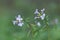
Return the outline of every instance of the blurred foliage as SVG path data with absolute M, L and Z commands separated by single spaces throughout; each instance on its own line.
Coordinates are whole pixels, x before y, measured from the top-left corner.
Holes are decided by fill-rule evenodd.
M 59 22 L 60 18 L 60 0 L 0 0 L 0 40 L 60 40 L 60 20 Z M 30 37 L 29 35 L 29 31 L 28 33 L 28 37 L 27 34 L 27 32 L 29 29 L 27 29 L 28 27 L 25 27 L 29 25 L 27 24 L 28 25 L 24 25 L 24 27 L 20 28 L 22 27 L 14 26 L 12 23 L 12 21 L 16 15 L 20 14 L 23 15 L 24 20 L 26 18 L 28 18 L 28 19 L 26 20 L 32 20 L 33 15 L 36 8 L 40 9 L 45 8 L 46 8 L 45 14 L 46 12 L 49 16 L 49 20 L 50 24 L 49 30 L 45 31 L 44 30 L 44 29 L 39 30 L 39 32 L 37 32 L 33 35 L 36 35 L 34 37 Z M 58 19 L 58 23 L 56 24 L 54 20 L 55 20 L 56 17 Z M 30 19 L 28 17 L 32 18 Z M 28 30 L 26 32 L 26 29 Z M 36 29 L 35 27 L 34 29 Z M 39 11 L 40 11 L 40 10 L 39 9 Z M 51 25 L 51 23 L 52 23 L 52 24 Z

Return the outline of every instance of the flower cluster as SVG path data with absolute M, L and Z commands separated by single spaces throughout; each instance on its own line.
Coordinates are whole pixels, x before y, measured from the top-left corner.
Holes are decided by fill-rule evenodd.
M 41 26 L 41 23 L 38 21 L 37 20 L 37 19 L 44 20 L 46 15 L 45 15 L 44 11 L 45 11 L 44 7 L 41 11 L 40 13 L 38 9 L 35 10 L 34 15 L 35 15 L 34 20 L 35 20 L 37 21 L 35 21 L 36 25 Z M 22 19 L 21 15 L 18 15 L 14 21 L 13 22 L 14 25 L 17 25 L 21 27 L 24 25 L 23 18 Z
M 19 14 L 13 22 L 14 25 L 18 25 L 18 26 L 22 27 L 24 23 L 23 20 L 23 18 L 21 18 L 21 14 L 20 16 Z
M 32 17 L 32 20 L 28 17 L 23 20 L 23 18 L 21 17 L 21 15 L 17 15 L 17 17 L 15 17 L 15 20 L 13 20 L 13 24 L 23 28 L 22 29 L 24 29 L 24 31 L 26 31 L 27 32 L 27 38 L 29 35 L 30 37 L 36 37 L 39 31 L 41 30 L 43 31 L 43 28 L 44 30 L 48 30 L 49 27 L 49 23 L 48 23 L 48 15 L 47 14 L 46 15 L 44 11 L 46 10 L 43 8 L 42 10 L 40 10 L 40 13 L 38 9 L 35 10 L 35 12 L 34 12 L 34 17 Z M 26 25 L 23 27 L 23 25 Z M 55 20 L 57 22 L 57 20 Z M 41 29 L 42 28 L 42 29 Z M 45 28 L 45 29 L 44 28 Z
M 44 20 L 45 16 L 45 12 L 44 14 L 45 9 L 44 8 L 41 10 L 41 14 L 38 10 L 37 8 L 34 13 L 35 15 L 34 19 L 39 19 Z M 41 26 L 40 22 L 36 22 L 38 26 Z
M 37 8 L 36 11 L 33 13 L 36 15 L 34 19 L 41 18 L 41 20 L 44 20 L 45 16 L 45 12 L 44 14 L 45 9 L 43 8 L 41 11 L 41 13 L 37 11 L 39 10 Z

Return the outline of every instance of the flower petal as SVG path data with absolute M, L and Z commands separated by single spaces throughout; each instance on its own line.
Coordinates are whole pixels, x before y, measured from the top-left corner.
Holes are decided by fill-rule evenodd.
M 40 26 L 41 26 L 40 22 L 37 22 L 37 25 Z
M 34 14 L 39 14 L 38 10 L 37 8 Z
M 24 23 L 18 23 L 18 26 L 22 27 Z
M 13 21 L 14 26 L 16 23 L 16 21 Z

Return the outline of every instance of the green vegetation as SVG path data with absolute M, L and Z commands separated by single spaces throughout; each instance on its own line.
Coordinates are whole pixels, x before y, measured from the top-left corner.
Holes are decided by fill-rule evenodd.
M 0 40 L 60 40 L 60 20 L 59 22 L 60 18 L 59 19 L 60 16 L 60 1 L 58 0 L 0 0 Z M 39 13 L 41 9 L 45 8 L 46 9 L 45 12 L 48 16 L 48 18 L 44 19 L 46 20 L 42 22 L 41 20 L 39 21 L 43 24 L 42 25 L 41 27 L 39 27 L 36 25 L 34 25 L 34 20 L 33 22 L 34 15 L 34 11 L 35 13 L 36 8 L 39 9 Z M 12 21 L 16 18 L 14 17 L 20 14 L 24 20 L 25 21 L 28 23 L 25 23 L 23 27 L 21 27 L 13 25 Z M 49 19 L 47 22 L 46 19 Z M 46 27 L 43 26 L 47 25 Z M 31 21 L 31 23 L 28 22 Z M 47 23 L 48 21 L 49 25 Z M 30 28 L 31 25 L 32 28 Z

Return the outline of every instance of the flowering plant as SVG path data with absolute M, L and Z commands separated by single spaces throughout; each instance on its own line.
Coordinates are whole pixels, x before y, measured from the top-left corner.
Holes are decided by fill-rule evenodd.
M 13 19 L 13 24 L 21 27 L 24 27 L 25 23 L 26 23 L 28 27 L 26 28 L 28 29 L 27 33 L 27 37 L 30 36 L 32 38 L 37 36 L 38 32 L 40 32 L 43 28 L 43 30 L 47 30 L 48 26 L 49 26 L 48 23 L 48 16 L 49 15 L 45 14 L 45 9 L 44 7 L 41 11 L 40 13 L 38 9 L 35 10 L 33 20 L 31 21 L 27 20 L 30 18 L 24 19 L 23 19 L 21 15 L 18 15 L 14 21 Z M 25 28 L 25 30 L 26 30 L 26 29 Z

